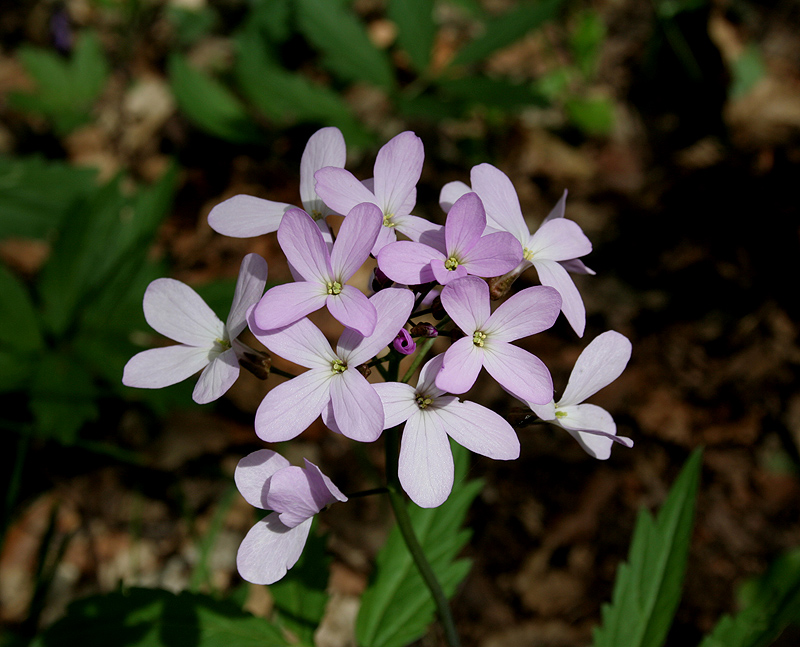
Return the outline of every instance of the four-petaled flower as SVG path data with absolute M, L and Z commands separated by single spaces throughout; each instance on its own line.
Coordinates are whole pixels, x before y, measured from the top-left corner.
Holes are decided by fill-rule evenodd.
M 130 359 L 124 368 L 123 385 L 141 388 L 160 388 L 181 382 L 200 370 L 204 369 L 194 389 L 193 398 L 197 403 L 203 404 L 218 399 L 233 385 L 240 372 L 238 357 L 250 350 L 235 339 L 245 327 L 247 310 L 262 296 L 267 278 L 267 262 L 256 254 L 248 254 L 242 262 L 229 315 L 224 324 L 194 290 L 182 282 L 167 278 L 157 279 L 148 286 L 144 297 L 143 308 L 146 321 L 156 331 L 180 343 L 176 345 L 143 351 Z
M 631 356 L 631 343 L 626 337 L 614 331 L 608 331 L 598 336 L 585 348 L 576 361 L 561 399 L 556 403 L 552 402 L 542 405 L 527 403 L 541 419 L 566 429 L 580 444 L 587 453 L 598 459 L 608 459 L 614 442 L 629 447 L 633 447 L 633 441 L 626 437 L 617 436 L 616 424 L 608 412 L 597 405 L 581 403 L 617 378 L 623 371 Z
M 298 560 L 308 537 L 314 515 L 336 501 L 347 502 L 347 497 L 311 461 L 305 460 L 305 467 L 291 466 L 288 460 L 271 450 L 261 449 L 250 454 L 238 462 L 234 477 L 237 487 L 246 501 L 255 507 L 273 511 L 251 528 L 240 545 L 237 556 L 237 568 L 242 577 L 251 583 L 268 585 L 280 580 Z

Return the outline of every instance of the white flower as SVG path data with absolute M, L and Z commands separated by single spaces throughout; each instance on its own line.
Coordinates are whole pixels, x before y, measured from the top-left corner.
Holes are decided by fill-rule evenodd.
M 232 386 L 240 373 L 239 357 L 249 349 L 235 339 L 245 327 L 247 310 L 262 297 L 267 277 L 267 262 L 256 254 L 250 254 L 243 258 L 227 323 L 222 322 L 197 293 L 187 285 L 174 279 L 164 278 L 153 281 L 146 290 L 143 303 L 144 314 L 149 325 L 158 332 L 180 343 L 176 345 L 143 351 L 129 360 L 125 367 L 122 382 L 128 386 L 142 388 L 160 388 L 180 382 L 203 369 L 192 397 L 200 405 L 218 399 Z

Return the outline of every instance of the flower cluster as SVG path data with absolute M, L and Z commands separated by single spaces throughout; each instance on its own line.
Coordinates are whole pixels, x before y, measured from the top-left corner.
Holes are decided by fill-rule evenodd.
M 435 507 L 447 500 L 454 483 L 449 438 L 481 456 L 507 461 L 519 457 L 520 444 L 514 429 L 502 415 L 461 397 L 472 388 L 483 368 L 510 395 L 525 403 L 541 420 L 565 428 L 592 457 L 608 459 L 613 442 L 631 447 L 630 439 L 618 437 L 613 419 L 604 409 L 581 402 L 620 375 L 630 356 L 630 342 L 617 332 L 607 332 L 593 340 L 579 357 L 562 397 L 555 403 L 553 381 L 543 361 L 514 343 L 548 329 L 562 313 L 579 337 L 585 332 L 585 307 L 569 272 L 594 274 L 581 261 L 592 245 L 576 223 L 564 218 L 566 193 L 537 230 L 530 232 L 511 181 L 499 169 L 484 163 L 471 169 L 471 186 L 457 181 L 443 186 L 439 201 L 446 215 L 444 226 L 413 215 L 424 155 L 421 139 L 406 131 L 389 141 L 376 156 L 373 178 L 361 181 L 345 169 L 345 141 L 337 128 L 324 128 L 311 136 L 301 160 L 301 208 L 240 194 L 213 208 L 208 221 L 217 232 L 241 238 L 275 232 L 295 281 L 265 289 L 267 262 L 253 253 L 243 260 L 228 321 L 224 325 L 191 288 L 170 278 L 153 281 L 144 297 L 144 314 L 152 328 L 181 344 L 141 352 L 128 362 L 122 381 L 129 386 L 157 388 L 176 383 L 203 369 L 193 395 L 199 404 L 222 397 L 239 375 L 239 365 L 249 368 L 265 353 L 250 348 L 237 338 L 246 326 L 269 352 L 308 370 L 271 388 L 254 417 L 257 437 L 271 443 L 294 439 L 319 417 L 330 430 L 358 442 L 375 442 L 386 429 L 402 428 L 396 476 L 409 498 L 422 507 Z M 312 462 L 296 468 L 274 451 L 262 449 L 241 460 L 235 474 L 236 485 L 249 504 L 272 512 L 250 530 L 239 549 L 238 569 L 251 582 L 272 583 L 298 560 L 315 514 L 346 497 Z M 307 316 L 324 307 L 345 328 L 335 347 Z M 516 278 L 533 266 L 541 284 L 520 290 L 493 308 L 492 299 L 503 298 Z M 366 261 L 377 265 L 372 293 L 350 282 Z M 415 387 L 399 377 L 400 360 L 412 355 L 412 369 L 422 365 Z M 425 358 L 437 338 L 452 340 L 444 352 Z M 325 217 L 333 213 L 345 217 L 335 236 Z M 384 381 L 367 380 L 369 374 L 380 374 Z

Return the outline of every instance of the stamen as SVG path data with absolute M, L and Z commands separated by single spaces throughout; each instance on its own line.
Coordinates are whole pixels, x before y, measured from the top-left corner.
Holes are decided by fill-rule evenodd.
M 534 252 L 526 247 L 524 248 L 523 249 L 523 259 L 527 261 L 530 261 L 534 254 Z
M 383 219 L 383 226 L 391 228 L 396 227 L 396 222 L 395 224 L 392 220 L 393 214 L 384 214 Z
M 555 416 L 558 418 L 562 418 L 567 417 L 568 413 L 564 411 L 556 410 L 555 412 Z
M 338 359 L 331 363 L 332 369 L 333 374 L 340 374 L 344 372 L 348 368 L 346 363 Z
M 342 284 L 337 281 L 332 282 L 327 282 L 327 294 L 332 295 L 339 295 L 342 289 Z
M 447 270 L 452 271 L 456 269 L 459 265 L 458 260 L 454 257 L 450 257 L 445 261 L 444 265 Z
M 473 344 L 479 347 L 483 347 L 486 338 L 486 334 L 477 330 L 473 335 Z
M 432 402 L 432 398 L 420 394 L 416 394 L 415 400 L 419 408 L 423 410 L 429 406 Z
M 316 209 L 312 209 L 310 213 L 311 217 L 316 221 L 317 221 L 323 218 L 323 216 L 322 212 Z

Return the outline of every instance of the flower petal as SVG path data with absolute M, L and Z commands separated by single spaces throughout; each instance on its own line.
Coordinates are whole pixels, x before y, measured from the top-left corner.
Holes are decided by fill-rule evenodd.
M 203 371 L 193 391 L 192 399 L 199 404 L 206 404 L 219 398 L 234 384 L 240 373 L 240 367 L 235 349 L 230 348 L 215 357 Z
M 269 331 L 281 328 L 296 322 L 311 313 L 321 308 L 327 303 L 328 295 L 324 285 L 316 281 L 300 281 L 277 285 L 269 289 L 252 310 L 251 317 L 257 328 L 264 331 Z
M 445 258 L 444 254 L 425 244 L 408 241 L 398 241 L 384 246 L 378 254 L 377 258 L 379 267 L 383 273 L 393 281 L 407 285 L 418 285 L 429 282 L 434 281 L 435 277 L 430 267 L 431 260 L 438 259 L 443 262 Z
M 569 378 L 567 386 L 559 402 L 559 407 L 573 405 L 580 403 L 619 377 L 629 361 L 631 354 L 631 343 L 625 336 L 615 331 L 607 331 L 595 338 L 582 352 L 578 358 Z
M 182 282 L 167 277 L 152 281 L 146 290 L 143 301 L 144 317 L 152 328 L 163 335 L 183 344 L 211 349 L 216 339 L 224 339 L 225 326 L 212 310 L 194 290 Z
M 307 319 L 302 319 L 288 326 L 268 331 L 258 327 L 254 320 L 254 307 L 250 312 L 248 321 L 251 331 L 258 340 L 272 352 L 292 362 L 308 368 L 328 368 L 337 358 L 330 346 L 330 344 L 318 327 Z
M 562 301 L 561 308 L 568 322 L 579 337 L 583 336 L 586 320 L 585 307 L 579 292 L 572 279 L 560 263 L 555 261 L 534 259 L 533 264 L 543 285 L 553 287 L 559 292 Z
M 527 242 L 529 235 L 529 229 L 523 216 L 517 194 L 511 181 L 506 174 L 490 164 L 485 163 L 472 167 L 471 176 L 472 190 L 476 192 L 482 200 L 486 211 L 487 223 L 494 227 L 509 232 L 523 245 Z
M 541 332 L 552 327 L 559 313 L 561 305 L 561 298 L 558 292 L 551 287 L 535 286 L 520 291 L 501 304 L 491 316 L 483 330 L 489 338 L 496 341 L 509 342 Z
M 212 229 L 221 234 L 232 237 L 241 238 L 253 237 L 277 231 L 285 212 L 294 206 L 289 204 L 267 200 L 247 195 L 241 194 L 232 197 L 215 206 L 208 215 L 208 222 Z
M 330 166 L 321 169 L 315 173 L 316 191 L 328 207 L 341 214 L 347 214 L 357 205 L 364 202 L 369 202 L 375 204 L 380 208 L 374 194 L 368 189 L 351 173 L 343 169 Z
M 285 215 L 278 232 L 278 240 L 287 260 L 294 270 L 300 274 L 305 280 L 325 284 L 331 280 L 332 274 L 329 251 L 322 234 L 315 222 L 305 211 L 298 209 L 290 209 Z
M 459 198 L 448 213 L 445 227 L 446 253 L 448 257 L 455 257 L 460 260 L 475 244 L 481 236 L 486 226 L 486 217 L 483 205 L 477 194 L 470 192 Z
M 458 443 L 473 452 L 490 458 L 502 460 L 512 460 L 519 457 L 520 444 L 516 434 L 511 426 L 502 416 L 476 403 L 467 401 L 463 402 L 454 401 L 432 412 L 438 415 L 446 432 Z
M 331 253 L 331 265 L 334 277 L 341 282 L 349 280 L 368 258 L 379 232 L 383 225 L 382 215 L 377 206 L 369 203 L 362 203 L 353 208 L 344 219 Z
M 377 258 L 378 253 L 386 246 L 398 241 L 397 240 L 396 227 L 386 226 L 382 226 L 379 232 L 374 245 L 371 251 L 372 255 Z
M 444 185 L 440 192 L 439 203 L 442 209 L 445 213 L 449 212 L 455 202 L 463 195 L 472 191 L 472 190 L 466 183 L 459 181 L 453 181 Z
M 372 384 L 373 388 L 380 398 L 384 411 L 384 430 L 405 422 L 411 415 L 420 410 L 415 400 L 415 389 L 407 384 L 396 382 Z
M 544 259 L 558 261 L 564 261 L 584 256 L 592 251 L 591 243 L 578 224 L 573 221 L 562 218 L 558 218 L 543 224 L 528 241 L 529 260 Z
M 558 408 L 559 412 L 567 415 L 557 418 L 557 424 L 568 431 L 579 443 L 585 451 L 597 459 L 604 460 L 610 456 L 611 448 L 615 442 L 630 448 L 634 445 L 632 440 L 626 437 L 620 437 L 616 435 L 616 425 L 608 412 L 598 406 L 589 404 L 583 404 Z
M 332 316 L 348 328 L 356 331 L 365 336 L 369 336 L 374 332 L 377 320 L 377 313 L 375 307 L 365 295 L 355 287 L 348 285 L 344 285 L 341 292 L 337 295 L 330 295 L 327 299 L 327 307 Z
M 330 398 L 336 423 L 342 434 L 349 438 L 362 442 L 372 442 L 378 438 L 384 429 L 384 413 L 381 401 L 374 389 L 356 369 L 352 367 L 332 379 L 330 383 Z
M 289 461 L 276 452 L 266 449 L 262 449 L 252 452 L 240 460 L 235 470 L 234 477 L 237 488 L 247 502 L 252 506 L 263 509 L 267 509 L 266 494 L 269 488 L 268 481 L 273 474 L 280 470 L 290 466 Z
M 141 352 L 131 358 L 124 367 L 122 382 L 125 386 L 140 388 L 161 388 L 181 382 L 205 367 L 209 362 L 209 349 L 182 345 L 175 345 L 166 347 L 152 349 Z
M 326 488 L 312 487 L 308 472 L 303 468 L 296 466 L 290 466 L 276 473 L 272 476 L 266 498 L 267 505 L 265 507 L 279 513 L 280 520 L 286 527 L 292 528 L 299 525 L 319 512 L 325 507 L 337 500 Z
M 565 213 L 565 204 L 568 193 L 567 189 L 565 189 L 560 199 L 552 209 L 548 215 L 543 221 L 542 224 L 544 224 L 554 219 L 559 218 L 563 218 Z
M 437 282 L 443 286 L 447 285 L 467 276 L 468 276 L 467 266 L 459 265 L 452 270 L 445 266 L 445 261 L 434 258 L 431 262 L 430 267 Z
M 447 313 L 460 329 L 467 335 L 471 335 L 476 331 L 483 328 L 490 316 L 490 300 L 488 284 L 480 278 L 469 276 L 453 282 L 443 288 L 441 298 L 442 304 Z
M 403 216 L 397 216 L 393 219 L 397 230 L 413 241 L 422 243 L 444 252 L 445 248 L 446 250 L 443 226 L 410 214 Z
M 542 361 L 534 355 L 514 345 L 503 342 L 493 342 L 488 338 L 484 350 L 483 365 L 493 378 L 509 393 L 520 400 L 532 402 L 536 404 L 547 404 L 553 397 L 553 387 L 551 375 Z
M 407 215 L 413 207 L 414 203 L 409 204 L 408 199 L 420 178 L 424 157 L 424 148 L 421 139 L 409 130 L 394 137 L 379 150 L 374 167 L 374 191 L 378 204 L 386 216 Z
M 300 168 L 300 196 L 304 209 L 310 214 L 319 214 L 322 218 L 333 212 L 326 206 L 315 190 L 315 181 L 314 174 L 320 169 L 328 166 L 333 167 L 344 168 L 346 161 L 346 146 L 344 137 L 337 127 L 326 127 L 315 132 L 308 140 L 301 159 Z
M 555 410 L 555 404 L 553 400 L 548 403 L 543 405 L 539 405 L 529 402 L 525 402 L 539 418 L 544 421 L 553 421 L 556 419 Z
M 422 367 L 417 383 L 417 392 L 422 393 L 429 397 L 437 397 L 442 395 L 446 392 L 437 387 L 435 383 L 444 361 L 444 352 L 432 358 Z
M 264 442 L 279 442 L 292 439 L 307 429 L 320 414 L 330 399 L 330 382 L 333 375 L 329 369 L 313 369 L 278 385 L 269 391 L 258 407 L 255 418 L 255 432 Z
M 227 319 L 226 326 L 228 332 L 229 340 L 235 339 L 246 326 L 246 314 L 248 309 L 262 297 L 268 274 L 267 262 L 257 254 L 252 253 L 246 255 L 241 264 L 230 312 Z
M 484 352 L 474 344 L 472 338 L 465 337 L 458 340 L 450 346 L 444 354 L 442 366 L 436 378 L 436 386 L 443 391 L 456 394 L 466 393 L 474 384 L 484 362 Z
M 452 454 L 447 435 L 438 422 L 436 416 L 422 411 L 408 419 L 402 435 L 398 467 L 398 474 L 401 485 L 414 503 L 424 508 L 436 507 L 444 503 L 452 489 L 454 477 L 454 468 Z
M 253 526 L 240 545 L 237 555 L 237 568 L 242 578 L 251 583 L 263 585 L 273 584 L 285 576 L 287 570 L 297 563 L 304 547 L 312 524 L 312 518 L 291 529 L 280 522 L 278 514 L 273 512 Z
M 483 277 L 493 277 L 500 276 L 514 269 L 523 259 L 522 245 L 510 234 L 506 232 L 498 232 L 486 235 L 480 238 L 460 259 L 462 264 L 467 270 L 471 274 Z

